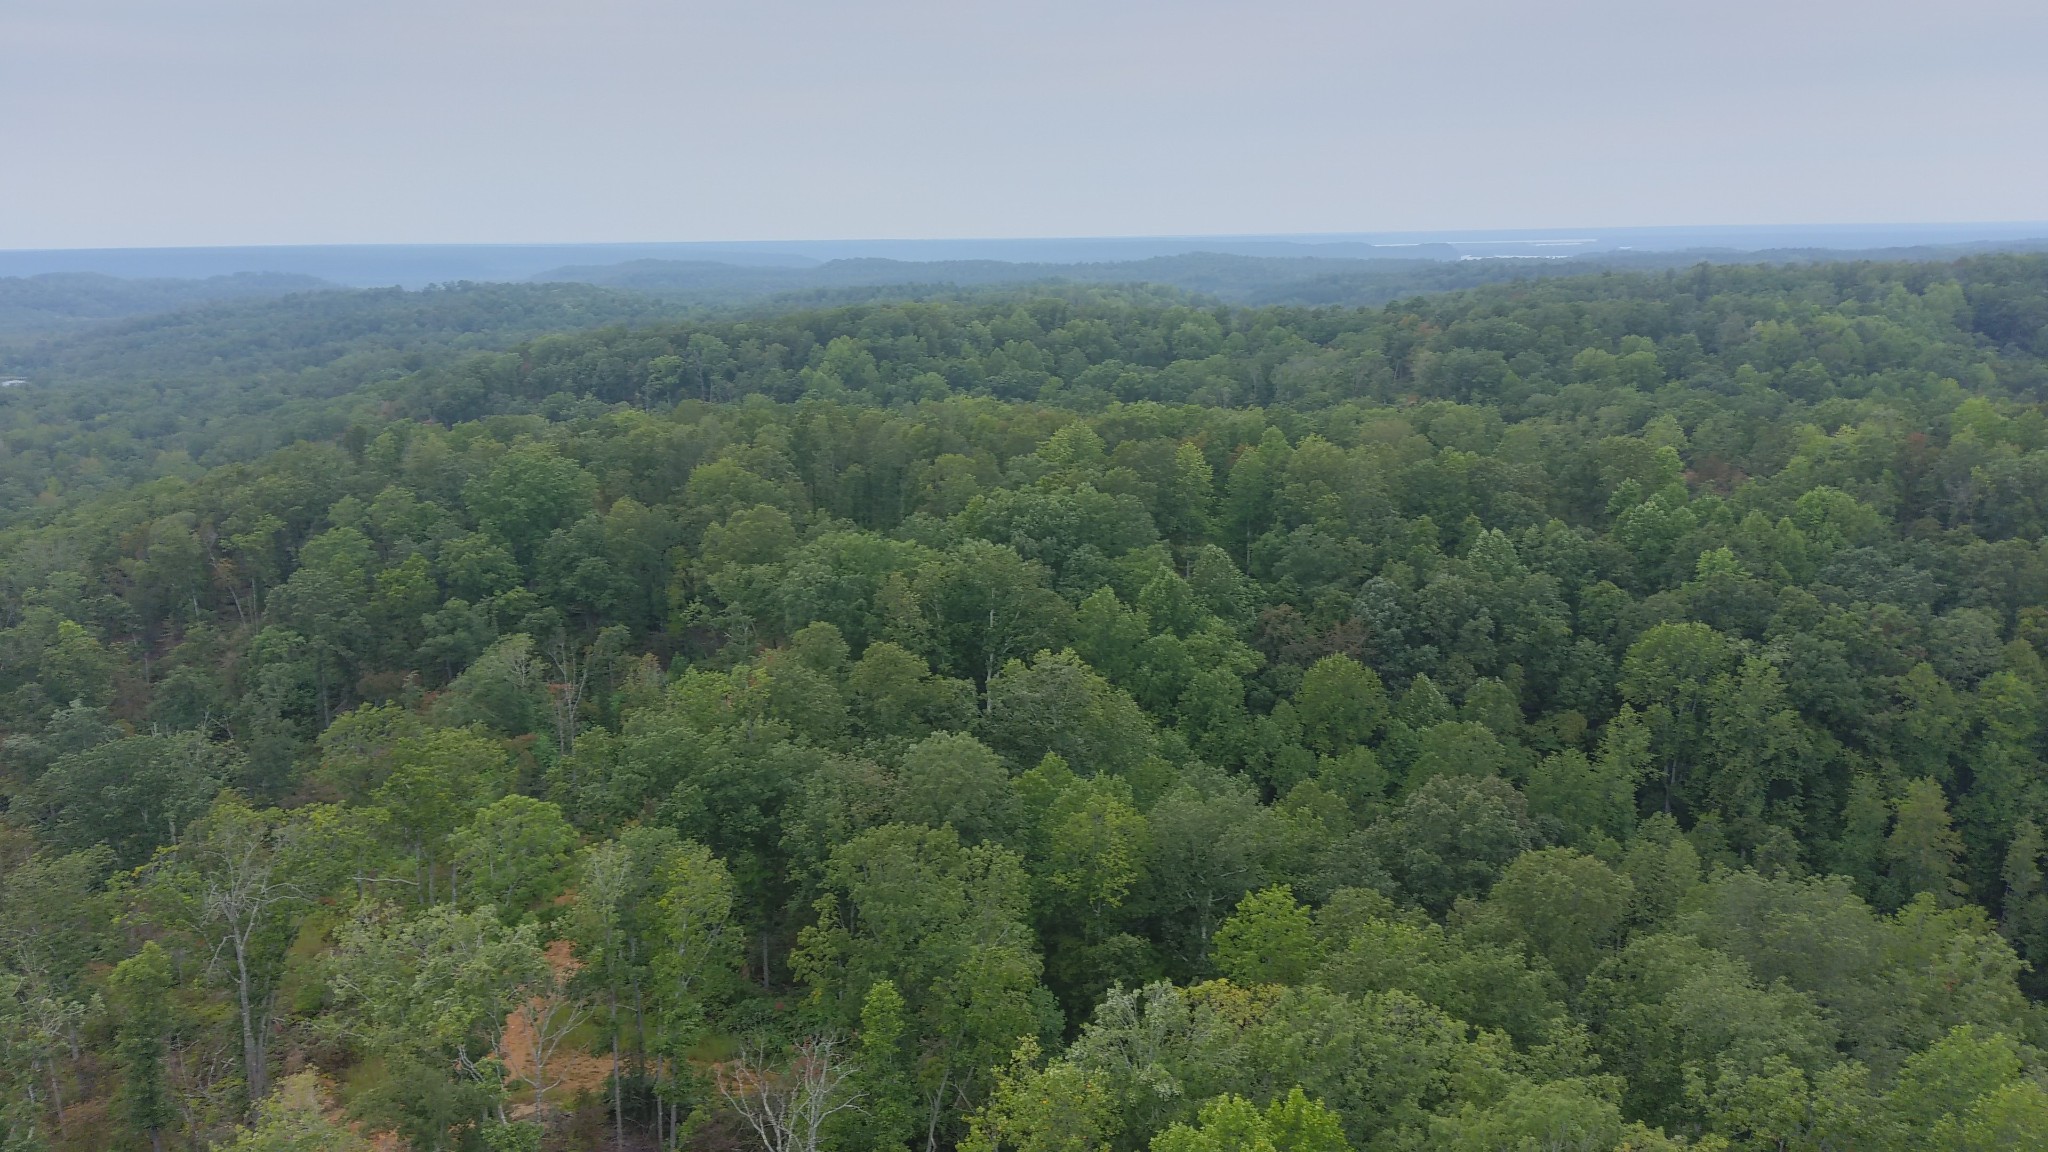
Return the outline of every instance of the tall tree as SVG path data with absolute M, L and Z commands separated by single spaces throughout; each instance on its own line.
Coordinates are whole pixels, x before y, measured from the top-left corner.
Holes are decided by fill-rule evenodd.
M 1963 900 L 1967 893 L 1958 871 L 1964 848 L 1950 818 L 1945 795 L 1937 782 L 1924 778 L 1908 782 L 1899 801 L 1893 827 L 1884 847 L 1892 879 L 1900 892 L 1908 897 L 1927 893 L 1945 908 Z
M 147 1139 L 155 1152 L 164 1152 L 166 1130 L 178 1120 L 177 1104 L 169 1080 L 169 1040 L 173 1025 L 172 990 L 175 983 L 170 955 L 151 940 L 139 952 L 118 964 L 109 977 L 109 989 L 116 1015 L 116 1060 L 122 1075 L 122 1121 L 136 1137 Z
M 301 826 L 293 817 L 273 809 L 257 810 L 231 792 L 218 799 L 182 844 L 152 865 L 142 898 L 150 913 L 172 928 L 192 933 L 208 953 L 226 959 L 235 999 L 248 1104 L 252 1106 L 269 1094 L 268 1045 L 273 994 L 298 925 L 297 917 L 319 894 L 312 863 L 297 852 Z

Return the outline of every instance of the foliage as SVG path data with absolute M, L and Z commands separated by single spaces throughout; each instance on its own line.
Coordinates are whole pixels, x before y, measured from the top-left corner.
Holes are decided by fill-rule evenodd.
M 74 334 L 38 353 L 78 390 L 0 396 L 0 1009 L 0 1127 L 15 1147 L 87 1148 L 81 1108 L 137 1146 L 348 1144 L 290 1077 L 317 1067 L 357 1125 L 427 1150 L 734 1140 L 865 1149 L 2021 1148 L 2042 1142 L 2048 780 L 2048 260 L 1984 259 L 1556 277 L 1360 310 L 1214 307 L 1161 291 L 1082 288 L 882 300 L 530 335 L 654 307 L 568 287 L 300 297 Z M 576 1048 L 604 1074 L 556 1087 Z

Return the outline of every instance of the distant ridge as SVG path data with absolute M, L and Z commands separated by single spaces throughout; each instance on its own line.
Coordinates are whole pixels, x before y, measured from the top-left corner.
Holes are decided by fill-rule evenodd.
M 731 304 L 785 295 L 870 287 L 970 288 L 1054 284 L 1145 284 L 1167 286 L 1233 303 L 1371 306 L 1413 295 L 1518 280 L 1573 275 L 1609 268 L 1639 270 L 1686 267 L 1700 262 L 1794 264 L 1842 260 L 1927 261 L 1998 251 L 2048 251 L 2048 238 L 2016 241 L 1858 250 L 1807 248 L 1755 251 L 1704 249 L 1675 251 L 1617 250 L 1555 255 L 1461 256 L 1447 245 L 1416 246 L 1407 258 L 1258 257 L 1206 251 L 1129 261 L 1080 263 L 1016 263 L 990 260 L 914 261 L 861 258 L 835 260 L 809 268 L 744 268 L 708 260 L 644 260 L 553 269 L 533 277 L 536 282 L 572 282 L 653 295 L 695 305 Z

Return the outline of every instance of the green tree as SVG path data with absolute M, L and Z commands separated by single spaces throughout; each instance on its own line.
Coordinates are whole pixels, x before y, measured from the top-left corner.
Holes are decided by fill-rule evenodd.
M 1215 966 L 1234 982 L 1245 985 L 1302 983 L 1323 959 L 1321 944 L 1308 910 L 1295 902 L 1290 886 L 1279 885 L 1248 895 L 1217 931 L 1214 943 Z
M 1024 559 L 1011 548 L 971 539 L 918 574 L 917 591 L 930 616 L 932 631 L 946 669 L 971 680 L 984 691 L 1006 663 L 1056 643 L 1064 627 L 1064 605 L 1047 585 L 1047 573 L 1041 565 Z
M 43 1130 L 46 1108 L 55 1110 L 61 1134 L 64 1103 L 55 1064 L 64 1037 L 59 1030 L 66 1024 L 75 1026 L 83 1015 L 82 1006 L 66 1005 L 39 994 L 30 981 L 9 973 L 0 975 L 0 1053 L 0 1148 L 37 1152 L 46 1147 Z M 52 1092 L 46 1101 L 40 1091 L 45 1082 Z
M 116 1017 L 115 1061 L 121 1071 L 121 1123 L 137 1138 L 146 1138 L 157 1152 L 165 1148 L 165 1131 L 178 1121 L 177 1103 L 169 1082 L 168 1045 L 174 1022 L 170 997 L 175 982 L 170 955 L 150 941 L 138 953 L 116 965 L 107 982 Z
M 1223 515 L 1233 552 L 1243 557 L 1249 570 L 1253 539 L 1259 531 L 1273 525 L 1274 501 L 1292 451 L 1285 436 L 1276 428 L 1269 427 L 1262 434 L 1256 446 L 1241 453 L 1231 467 L 1226 486 Z
M 273 592 L 265 606 L 278 623 L 302 639 L 313 676 L 319 720 L 324 727 L 338 705 L 345 704 L 364 661 L 374 653 L 374 638 L 364 607 L 372 599 L 370 588 L 371 542 L 357 529 L 339 526 L 310 539 L 301 550 L 299 568 Z
M 1227 912 L 1245 894 L 1265 884 L 1278 854 L 1278 828 L 1273 810 L 1261 807 L 1251 792 L 1236 781 L 1195 781 L 1176 786 L 1148 810 L 1141 885 L 1134 890 L 1133 900 L 1153 926 L 1155 937 L 1188 975 L 1207 970 L 1213 938 Z
M 1069 1063 L 1058 1061 L 1041 1065 L 1037 1040 L 1027 1037 L 1021 1041 L 1008 1066 L 998 1071 L 987 1103 L 969 1118 L 967 1134 L 959 1145 L 963 1152 L 1107 1152 L 1116 1133 L 1116 1118 L 1102 1080 Z
M 1737 1147 L 1822 1149 L 1887 1146 L 1885 1126 L 1869 1087 L 1869 1068 L 1851 1060 L 1810 1075 L 1783 1056 L 1765 1058 L 1761 1071 L 1745 1074 L 1725 1064 L 1713 1079 L 1695 1075 L 1688 1083 L 1688 1095 L 1700 1113 L 1710 1117 L 1713 1132 L 1740 1142 Z
M 665 856 L 658 873 L 649 942 L 652 949 L 653 996 L 659 1028 L 659 1047 L 673 1059 L 678 1059 L 700 1040 L 738 984 L 746 940 L 734 919 L 736 896 L 733 880 L 724 863 L 700 845 L 686 841 Z
M 1388 709 L 1385 692 L 1377 674 L 1346 655 L 1336 654 L 1324 657 L 1308 668 L 1293 699 L 1307 746 L 1332 757 L 1372 740 L 1386 720 Z
M 1044 880 L 1056 904 L 1076 914 L 1083 928 L 1102 932 L 1141 880 L 1149 823 L 1123 798 L 1106 788 L 1078 788 L 1063 797 L 1047 814 Z
M 144 905 L 161 923 L 193 934 L 207 952 L 225 956 L 230 963 L 248 1102 L 253 1106 L 269 1093 L 268 1050 L 275 990 L 302 914 L 322 892 L 316 862 L 305 857 L 300 842 L 304 825 L 281 811 L 254 809 L 234 793 L 224 793 L 177 848 L 163 855 L 151 866 L 142 896 Z
M 2048 1136 L 2048 1091 L 2032 1081 L 2021 1081 L 2000 1088 L 1979 1098 L 1961 1118 L 1945 1117 L 1937 1126 L 1932 1138 L 1934 1147 L 1951 1147 L 1960 1152 L 1993 1152 L 1997 1150 L 2037 1146 Z
M 1618 714 L 1603 728 L 1597 757 L 1590 758 L 1573 748 L 1546 757 L 1533 769 L 1526 792 L 1531 814 L 1562 829 L 1564 841 L 1585 847 L 1590 837 L 1601 836 L 1618 842 L 1626 840 L 1634 829 L 1638 812 L 1637 791 L 1657 775 L 1650 753 L 1650 733 L 1631 706 L 1624 704 Z
M 590 846 L 577 863 L 575 897 L 567 924 L 581 968 L 578 975 L 592 1001 L 603 1004 L 602 1036 L 611 1049 L 612 1079 L 611 1088 L 615 1143 L 624 1144 L 628 1063 L 636 1085 L 649 1083 L 649 1062 L 660 1045 L 661 1018 L 657 1015 L 655 1036 L 649 1037 L 648 993 L 668 991 L 656 985 L 653 963 L 665 880 L 684 848 L 671 828 L 630 827 L 617 838 Z
M 1202 1105 L 1196 1124 L 1175 1123 L 1151 1139 L 1151 1152 L 1348 1152 L 1349 1147 L 1338 1118 L 1296 1086 L 1261 1111 L 1243 1097 L 1225 1095 Z
M 2044 884 L 2041 862 L 2044 851 L 2048 851 L 2038 826 L 2030 819 L 2022 818 L 2017 824 L 2005 858 L 2002 874 L 2004 893 L 2001 929 L 2020 955 L 2038 968 L 2048 960 L 2048 884 Z
M 1663 811 L 1672 812 L 1689 785 L 1690 770 L 1701 758 L 1708 707 L 1714 682 L 1736 662 L 1736 647 L 1724 636 L 1703 623 L 1660 623 L 1643 634 L 1628 650 L 1617 685 L 1625 700 L 1641 711 L 1653 735 L 1652 746 L 1664 777 Z
M 1365 844 L 1403 891 L 1434 912 L 1446 909 L 1460 896 L 1480 894 L 1512 859 L 1537 844 L 1537 834 L 1523 799 L 1511 784 L 1497 777 L 1437 776 L 1421 784 L 1392 812 L 1375 822 L 1364 834 Z
M 1017 764 L 1036 764 L 1046 753 L 1055 753 L 1084 775 L 1123 774 L 1138 768 L 1157 746 L 1151 720 L 1129 694 L 1113 686 L 1070 651 L 1038 653 L 1028 664 L 1020 660 L 1008 662 L 988 686 L 982 730 L 991 746 Z
M 854 714 L 862 731 L 874 737 L 917 738 L 933 730 L 967 728 L 976 713 L 972 683 L 934 676 L 925 660 L 890 641 L 880 641 L 870 645 L 848 671 L 847 682 Z
M 1965 1025 L 1957 1028 L 1905 1062 L 1883 1106 L 1906 1133 L 1932 1133 L 1945 1119 L 1952 1125 L 1968 1116 L 1977 1101 L 2017 1081 L 2023 1073 L 2019 1043 L 2006 1035 Z
M 1908 782 L 1898 805 L 1893 827 L 1884 847 L 1894 885 L 1905 896 L 1930 893 L 1944 906 L 1951 906 L 1965 898 L 1966 890 L 1958 872 L 1964 848 L 1950 821 L 1946 799 L 1938 782 L 1924 778 Z
M 1635 937 L 1619 952 L 1603 961 L 1588 980 L 1581 999 L 1603 1067 L 1624 1079 L 1623 1111 L 1651 1123 L 1669 1126 L 1704 1120 L 1684 1090 L 1689 1079 L 1731 1073 L 1739 1078 L 1764 1073 L 1771 1059 L 1780 1058 L 1811 1072 L 1834 1060 L 1835 1032 L 1810 997 L 1781 984 L 1762 988 L 1744 963 L 1683 936 L 1655 934 Z
M 1767 660 L 1755 656 L 1744 660 L 1738 671 L 1718 678 L 1711 689 L 1703 741 L 1705 762 L 1693 785 L 1701 810 L 1715 810 L 1754 841 L 1776 792 L 1799 781 L 1815 753 L 1815 741 L 1799 715 L 1790 705 L 1782 673 Z
M 908 1146 L 917 1129 L 917 1102 L 913 1077 L 914 1061 L 906 1046 L 908 1025 L 905 1001 L 892 982 L 879 980 L 869 988 L 861 1008 L 856 1090 L 862 1095 L 857 1136 L 860 1144 L 877 1152 L 893 1152 Z
M 448 861 L 448 839 L 466 823 L 471 813 L 503 796 L 510 786 L 510 771 L 502 748 L 473 730 L 442 729 L 399 740 L 392 751 L 393 768 L 371 799 L 390 815 L 390 828 L 403 839 L 402 847 L 414 856 L 421 898 L 430 903 L 435 900 L 437 869 Z
M 961 733 L 935 733 L 907 749 L 898 768 L 895 813 L 900 822 L 934 827 L 951 826 L 966 844 L 1013 840 L 1018 830 L 1018 801 L 1007 769 L 996 755 L 974 737 Z
M 1467 1103 L 1458 1113 L 1436 1123 L 1440 1146 L 1452 1152 L 1493 1152 L 1497 1149 L 1615 1149 L 1625 1147 L 1623 1118 L 1616 1101 L 1603 1091 L 1604 1084 L 1577 1079 L 1565 1079 L 1541 1084 L 1526 1083 L 1513 1085 L 1501 1099 L 1485 1107 Z
M 1319 926 L 1333 941 L 1328 961 L 1314 975 L 1314 982 L 1331 990 L 1355 996 L 1393 992 L 1404 993 L 1471 1025 L 1500 1032 L 1527 1046 L 1552 1043 L 1569 1029 L 1562 983 L 1540 960 L 1532 960 L 1516 941 L 1496 942 L 1494 932 L 1464 930 L 1454 933 L 1420 915 L 1397 916 L 1383 896 L 1379 906 L 1359 919 L 1344 907 L 1361 893 L 1351 890 L 1334 896 Z
M 596 482 L 573 461 L 564 458 L 548 446 L 530 443 L 513 448 L 463 490 L 464 501 L 481 526 L 509 545 L 517 558 L 530 561 L 542 540 L 589 509 L 596 492 Z
M 1632 902 L 1633 883 L 1597 859 L 1564 847 L 1529 851 L 1510 862 L 1488 895 L 1488 904 L 1502 913 L 1518 934 L 1568 982 L 1575 985 L 1584 979 L 1608 949 L 1618 942 Z
M 459 876 L 467 876 L 468 903 L 493 905 L 511 919 L 558 895 L 567 884 L 569 867 L 577 843 L 576 834 L 556 805 L 513 794 L 502 798 L 477 811 L 470 822 L 450 835 L 451 887 L 460 890 Z
M 1181 544 L 1200 542 L 1209 531 L 1213 500 L 1214 474 L 1209 462 L 1198 445 L 1184 440 L 1174 450 L 1171 480 L 1160 493 L 1157 516 L 1162 535 Z
M 366 905 L 341 927 L 326 964 L 326 981 L 336 1009 L 323 1023 L 385 1063 L 390 1078 L 357 1098 L 356 1107 L 366 1118 L 395 1127 L 416 1148 L 438 1150 L 491 1124 L 505 1122 L 504 1101 L 508 1071 L 499 1054 L 515 1010 L 552 994 L 557 983 L 532 922 L 508 928 L 488 906 L 468 913 L 442 904 L 408 917 L 387 906 Z
M 964 849 L 952 830 L 890 825 L 862 834 L 834 851 L 827 867 L 818 923 L 803 931 L 793 963 L 831 1016 L 853 1023 L 872 984 L 887 979 L 904 991 L 913 1048 L 921 1053 L 917 1077 L 922 1125 L 929 1145 L 952 1129 L 960 1116 L 985 1102 L 988 1076 L 1020 1036 L 1036 1036 L 1048 1030 L 1052 1005 L 1038 983 L 1041 966 L 1027 925 L 1028 893 L 1019 859 L 1010 851 L 988 844 Z
M 16 809 L 35 820 L 52 843 L 70 851 L 105 843 L 120 863 L 132 867 L 144 861 L 156 847 L 176 843 L 238 773 L 241 762 L 232 750 L 208 742 L 196 732 L 128 737 L 62 757 L 16 801 Z
M 217 1146 L 225 1152 L 369 1152 L 370 1143 L 345 1126 L 329 1119 L 321 1108 L 319 1083 L 313 1073 L 300 1073 L 281 1081 L 275 1094 L 258 1106 L 256 1124 L 238 1130 L 233 1141 Z

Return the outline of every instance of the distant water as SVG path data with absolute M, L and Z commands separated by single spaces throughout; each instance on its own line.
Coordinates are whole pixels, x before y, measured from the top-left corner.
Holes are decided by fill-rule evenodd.
M 245 272 L 296 273 L 348 285 L 420 285 L 465 280 L 516 281 L 567 265 L 606 265 L 638 260 L 697 260 L 755 267 L 805 268 L 835 259 L 878 258 L 908 261 L 986 260 L 1039 263 L 1127 261 L 1198 252 L 1339 259 L 1564 256 L 1628 249 L 1643 251 L 1817 249 L 1857 250 L 2048 239 L 2048 221 L 1972 224 L 1721 226 L 1168 237 L 910 240 L 850 240 L 604 244 L 356 245 L 190 248 L 0 250 L 0 277 L 86 271 L 125 277 L 198 278 Z

